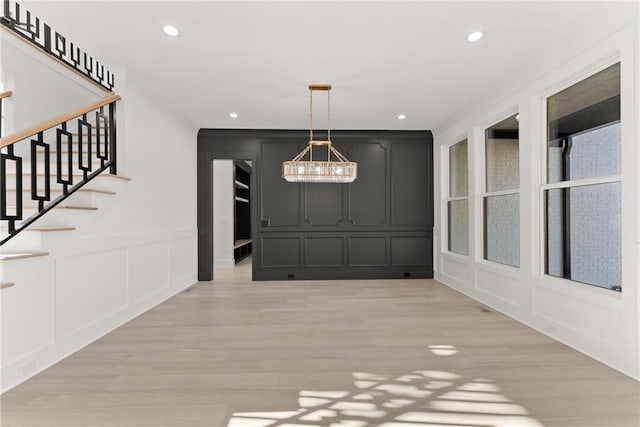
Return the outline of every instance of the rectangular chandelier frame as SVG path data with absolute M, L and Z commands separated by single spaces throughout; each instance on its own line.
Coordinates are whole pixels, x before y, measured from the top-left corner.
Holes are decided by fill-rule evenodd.
M 337 150 L 333 145 L 331 141 L 330 118 L 330 95 L 331 85 L 323 84 L 309 84 L 310 96 L 310 138 L 307 147 L 297 155 L 290 161 L 283 162 L 283 171 L 282 175 L 285 180 L 289 182 L 334 183 L 349 183 L 354 181 L 357 176 L 357 163 L 350 161 Z M 327 91 L 328 105 L 328 117 L 327 140 L 313 140 L 313 90 Z M 313 149 L 318 147 L 326 147 L 327 153 L 326 160 L 313 160 Z M 309 160 L 303 160 L 308 153 Z M 332 161 L 332 155 L 336 159 Z

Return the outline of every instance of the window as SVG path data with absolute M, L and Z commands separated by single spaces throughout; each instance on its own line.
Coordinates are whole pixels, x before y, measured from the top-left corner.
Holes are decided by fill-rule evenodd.
M 449 148 L 449 196 L 447 201 L 448 223 L 448 251 L 468 255 L 468 153 L 467 140 L 465 139 Z
M 554 276 L 618 291 L 622 290 L 621 255 L 621 182 L 620 64 L 618 63 L 548 98 L 547 103 L 547 184 L 542 186 L 545 209 L 545 273 Z
M 484 191 L 482 195 L 484 224 L 483 225 L 484 259 L 511 266 L 519 267 L 520 228 L 519 223 L 519 129 L 517 115 L 514 115 L 485 130 L 485 174 Z

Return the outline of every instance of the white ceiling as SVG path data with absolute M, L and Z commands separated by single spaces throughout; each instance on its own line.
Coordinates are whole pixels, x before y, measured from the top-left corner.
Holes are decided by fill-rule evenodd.
M 638 2 L 518 2 L 457 2 L 406 2 L 324 1 L 320 2 L 118 1 L 20 2 L 111 69 L 126 69 L 128 82 L 196 127 L 227 128 L 308 128 L 308 83 L 332 83 L 332 127 L 346 129 L 438 129 L 465 112 L 492 97 L 498 100 L 638 18 Z M 169 23 L 180 29 L 181 37 L 171 38 L 162 33 L 162 25 Z M 477 43 L 468 43 L 467 34 L 480 28 L 487 35 Z M 239 113 L 239 119 L 228 118 L 230 110 Z M 395 118 L 400 112 L 408 116 L 403 122 Z

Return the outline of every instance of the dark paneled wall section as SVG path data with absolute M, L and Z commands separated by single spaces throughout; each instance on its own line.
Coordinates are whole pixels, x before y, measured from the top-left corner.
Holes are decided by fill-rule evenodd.
M 351 160 L 358 162 L 359 176 L 353 184 L 298 184 L 285 182 L 281 175 L 282 161 L 291 159 L 307 144 L 308 131 L 238 130 L 201 129 L 198 136 L 198 186 L 199 280 L 211 280 L 213 237 L 211 226 L 212 199 L 211 194 L 211 159 L 248 159 L 253 161 L 251 196 L 252 202 L 253 280 L 320 279 L 433 278 L 433 181 L 432 134 L 428 131 L 332 131 L 335 147 Z

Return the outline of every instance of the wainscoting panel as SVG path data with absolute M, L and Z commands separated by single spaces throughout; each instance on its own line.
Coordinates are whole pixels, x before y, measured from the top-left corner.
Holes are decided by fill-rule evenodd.
M 520 281 L 505 274 L 496 273 L 495 268 L 480 268 L 482 267 L 476 269 L 476 287 L 481 290 L 489 294 L 493 297 L 517 306 L 518 303 L 518 296 Z
M 70 335 L 90 326 L 95 322 L 107 316 L 112 315 L 126 307 L 128 303 L 127 262 L 127 250 L 123 248 L 69 256 L 58 261 L 56 276 L 56 308 L 56 323 L 58 334 L 63 335 Z M 74 278 L 79 276 L 90 278 L 91 284 Z
M 196 249 L 195 242 L 193 237 L 190 237 L 173 240 L 169 242 L 170 270 L 170 281 L 173 286 L 177 282 L 182 282 L 186 278 L 190 278 L 194 276 L 196 266 L 194 262 Z
M 137 304 L 146 298 L 169 287 L 169 268 L 170 264 L 169 251 L 169 247 L 167 242 L 153 242 L 151 243 L 134 247 L 130 249 L 129 272 L 131 287 L 131 296 L 133 304 Z
M 344 267 L 344 242 L 342 237 L 307 237 L 305 240 L 305 267 Z
M 447 282 L 451 282 L 462 287 L 469 287 L 471 282 L 470 280 L 469 267 L 467 264 L 469 258 L 457 259 L 462 258 L 454 255 L 442 254 L 441 258 L 442 274 L 447 276 Z
M 589 331 L 590 336 L 605 342 L 614 342 L 620 339 L 619 335 L 625 328 L 622 318 L 621 304 L 617 301 L 613 304 L 610 297 L 604 298 L 600 301 L 579 297 L 574 295 L 570 298 L 563 292 L 553 290 L 548 286 L 535 286 L 533 297 L 533 310 L 535 314 L 551 322 L 549 325 L 558 324 L 575 331 Z M 558 331 L 550 330 L 551 334 Z
M 424 236 L 420 237 L 402 236 L 395 236 L 391 238 L 391 257 L 393 266 L 432 266 L 432 257 L 431 238 Z
M 270 236 L 260 238 L 260 267 L 266 268 L 299 267 L 301 264 L 300 248 L 301 250 L 300 238 L 296 237 L 274 237 Z
M 348 245 L 349 261 L 348 265 L 351 267 L 384 267 L 388 265 L 387 256 L 387 236 L 353 236 L 348 238 Z
M 50 260 L 28 275 L 28 279 L 12 288 L 2 289 L 0 321 L 2 338 L 1 354 L 3 365 L 9 364 L 46 346 L 54 341 L 54 327 L 55 321 L 53 304 L 54 298 L 54 263 Z M 30 307 L 26 311 L 24 307 Z
M 302 232 L 297 235 L 289 232 L 283 233 L 259 233 L 261 262 L 254 274 L 254 280 L 321 279 L 365 279 L 388 278 L 433 278 L 433 273 L 430 243 L 431 233 L 422 232 L 416 236 L 409 232 L 388 233 L 358 232 L 332 233 L 310 232 Z
M 180 229 L 159 233 L 143 233 L 106 236 L 82 236 L 62 242 L 48 256 L 4 263 L 0 268 L 7 281 L 15 282 L 15 286 L 2 290 L 0 311 L 2 331 L 2 374 L 0 378 L 0 389 L 6 390 L 48 367 L 145 311 L 196 282 L 195 229 Z

